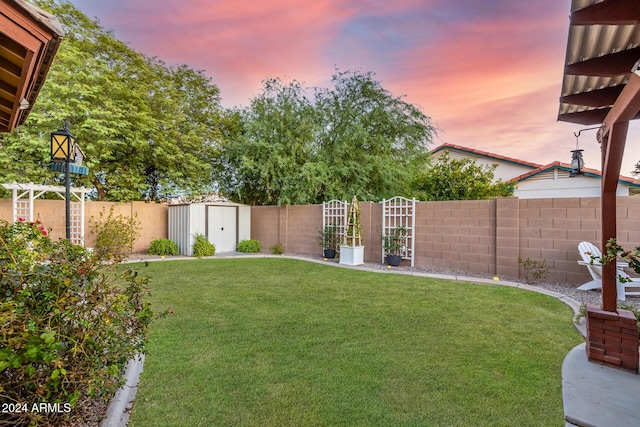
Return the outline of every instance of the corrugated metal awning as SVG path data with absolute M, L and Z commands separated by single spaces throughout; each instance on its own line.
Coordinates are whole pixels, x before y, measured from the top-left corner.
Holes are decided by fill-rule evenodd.
M 558 120 L 585 125 L 601 124 L 628 80 L 632 69 L 640 57 L 640 0 L 572 0 L 569 32 Z

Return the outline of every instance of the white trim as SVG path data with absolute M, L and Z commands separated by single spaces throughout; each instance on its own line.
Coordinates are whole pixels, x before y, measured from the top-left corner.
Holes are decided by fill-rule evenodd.
M 35 200 L 47 192 L 53 192 L 63 199 L 66 199 L 66 188 L 62 186 L 55 186 L 32 184 L 34 183 L 23 184 L 14 182 L 13 184 L 1 184 L 4 188 L 12 190 L 13 194 L 13 222 L 15 222 L 24 215 L 29 222 L 34 222 L 34 208 Z M 71 242 L 77 244 L 84 246 L 84 210 L 85 194 L 89 193 L 92 191 L 84 187 L 78 188 L 72 187 L 69 194 L 77 200 L 73 204 L 77 206 L 72 211 L 70 220 L 71 228 Z M 21 199 L 28 195 L 28 200 L 25 207 L 25 200 Z M 80 210 L 76 209 L 79 202 Z

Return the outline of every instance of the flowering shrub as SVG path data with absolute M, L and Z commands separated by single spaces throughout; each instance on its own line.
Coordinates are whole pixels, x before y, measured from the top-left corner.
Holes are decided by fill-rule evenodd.
M 123 367 L 134 355 L 143 351 L 146 337 L 146 330 L 152 316 L 150 306 L 142 300 L 147 292 L 147 279 L 130 270 L 106 269 L 89 251 L 66 240 L 52 242 L 41 224 L 18 221 L 12 225 L 0 220 L 0 403 L 25 405 L 24 410 L 0 414 L 0 426 L 5 421 L 12 425 L 40 425 L 81 424 L 91 410 L 84 407 L 89 401 L 108 400 L 121 384 Z M 33 404 L 57 405 L 58 411 L 32 411 Z

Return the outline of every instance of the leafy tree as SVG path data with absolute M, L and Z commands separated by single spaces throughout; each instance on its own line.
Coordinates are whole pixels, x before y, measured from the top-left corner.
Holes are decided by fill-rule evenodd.
M 314 203 L 318 198 L 318 188 L 323 176 L 322 166 L 315 161 L 314 140 L 316 129 L 315 109 L 307 96 L 303 85 L 296 81 L 286 83 L 277 78 L 264 81 L 262 93 L 252 100 L 249 107 L 227 116 L 227 129 L 230 134 L 221 151 L 221 156 L 218 162 L 219 181 L 223 191 L 234 199 L 245 203 L 262 205 Z
M 375 80 L 371 72 L 337 72 L 333 77 L 334 89 L 316 88 L 311 98 L 302 84 L 295 81 L 287 84 L 278 79 L 266 80 L 261 94 L 252 100 L 249 108 L 231 113 L 226 117 L 227 141 L 221 150 L 222 155 L 217 163 L 218 179 L 223 193 L 238 201 L 255 204 L 290 204 L 317 203 L 334 198 L 349 199 L 356 193 L 362 199 L 375 200 L 400 194 L 406 190 L 416 174 L 426 163 L 428 155 L 427 145 L 431 140 L 434 130 L 429 119 L 417 108 L 392 95 Z
M 356 193 L 361 200 L 377 200 L 405 194 L 410 183 L 428 160 L 428 145 L 435 131 L 429 118 L 416 107 L 393 95 L 375 80 L 373 72 L 336 71 L 332 79 L 335 89 L 318 89 L 316 94 L 320 133 L 318 137 L 318 155 L 325 166 L 327 179 L 323 184 L 321 198 L 327 200 L 335 198 L 349 200 Z
M 478 165 L 475 159 L 464 158 L 460 159 L 453 159 L 447 154 L 443 154 L 433 165 L 417 176 L 413 184 L 414 196 L 420 200 L 435 201 L 458 200 L 478 200 L 512 196 L 515 186 L 514 182 L 507 183 L 500 181 L 494 182 L 494 172 L 497 166 Z
M 87 156 L 85 161 L 90 173 L 88 177 L 74 176 L 74 184 L 96 188 L 95 197 L 100 200 L 121 200 L 154 199 L 177 192 L 197 192 L 210 185 L 212 157 L 216 155 L 214 141 L 221 136 L 216 124 L 220 117 L 219 91 L 202 72 L 191 70 L 184 66 L 170 68 L 157 59 L 147 57 L 131 49 L 66 1 L 33 0 L 36 5 L 55 14 L 65 27 L 65 37 L 36 103 L 26 124 L 15 132 L 0 137 L 0 179 L 5 182 L 26 181 L 53 184 L 62 183 L 62 177 L 48 170 L 49 132 L 59 128 L 64 120 L 70 120 L 71 131 Z

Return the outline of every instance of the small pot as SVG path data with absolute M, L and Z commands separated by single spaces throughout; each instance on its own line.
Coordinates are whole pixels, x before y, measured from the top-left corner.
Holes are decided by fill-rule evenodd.
M 389 255 L 389 253 L 386 257 L 387 263 L 388 265 L 396 267 L 400 265 L 402 258 L 402 256 L 400 255 Z
M 324 249 L 323 252 L 325 258 L 332 259 L 336 257 L 336 250 L 334 249 Z

